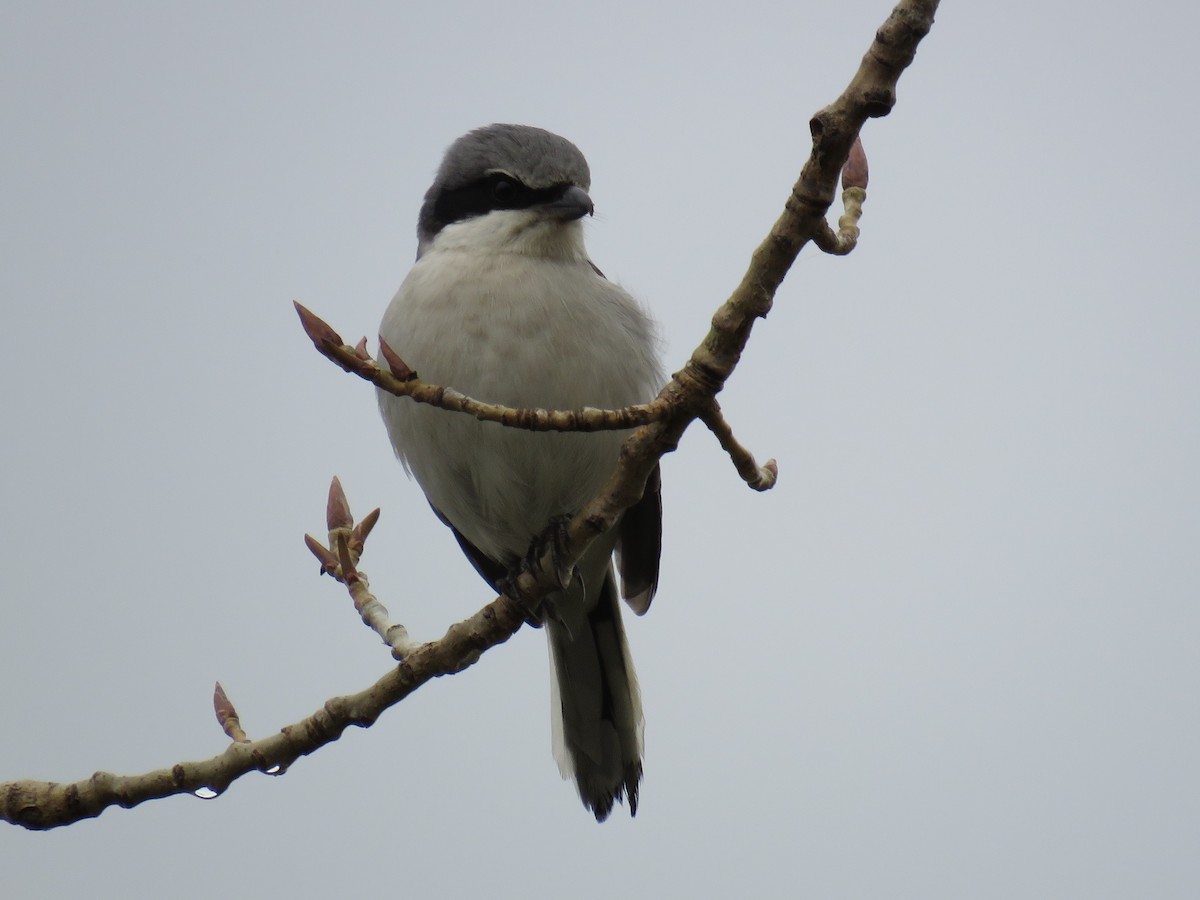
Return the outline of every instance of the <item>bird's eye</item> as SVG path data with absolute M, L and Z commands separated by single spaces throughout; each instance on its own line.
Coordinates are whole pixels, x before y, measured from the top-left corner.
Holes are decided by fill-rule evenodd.
M 492 196 L 495 201 L 502 204 L 507 204 L 516 200 L 518 193 L 518 187 L 512 180 L 501 178 L 493 182 L 491 189 Z

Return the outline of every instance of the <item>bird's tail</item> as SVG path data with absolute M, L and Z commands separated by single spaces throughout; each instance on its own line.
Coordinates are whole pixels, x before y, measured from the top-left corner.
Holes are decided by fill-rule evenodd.
M 608 817 L 614 803 L 627 797 L 631 815 L 636 814 L 639 782 L 642 774 L 643 720 L 639 689 L 622 624 L 615 580 L 610 566 L 594 607 L 579 614 L 549 615 L 547 621 L 552 673 L 552 724 L 554 755 L 564 778 L 573 777 L 584 805 L 601 821 Z

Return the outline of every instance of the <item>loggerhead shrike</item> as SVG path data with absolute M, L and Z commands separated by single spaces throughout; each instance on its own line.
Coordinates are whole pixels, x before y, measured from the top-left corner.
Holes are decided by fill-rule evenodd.
M 451 387 L 475 398 L 516 407 L 563 409 L 618 408 L 651 400 L 662 383 L 655 325 L 639 304 L 592 265 L 584 247 L 581 218 L 593 212 L 588 163 L 575 145 L 553 133 L 529 126 L 495 124 L 472 131 L 450 145 L 419 212 L 417 261 L 385 313 L 379 334 L 425 381 Z M 626 512 L 618 526 L 594 542 L 579 563 L 573 586 L 549 598 L 543 608 L 551 659 L 553 751 L 564 779 L 573 776 L 584 804 L 601 822 L 624 796 L 636 814 L 643 748 L 640 695 L 622 624 L 612 557 L 616 552 L 622 597 L 638 615 L 647 611 L 656 589 L 661 541 L 660 481 L 656 468 L 639 503 Z M 381 412 L 395 452 L 481 576 L 493 586 L 518 565 L 534 541 L 556 517 L 575 513 L 601 489 L 615 468 L 625 432 L 537 433 L 503 427 L 379 392 Z

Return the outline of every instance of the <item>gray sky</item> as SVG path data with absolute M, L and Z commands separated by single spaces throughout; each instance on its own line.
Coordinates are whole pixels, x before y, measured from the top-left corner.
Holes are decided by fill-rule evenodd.
M 948 3 L 902 84 L 895 114 L 865 128 L 872 175 L 859 251 L 841 260 L 806 249 L 721 400 L 741 440 L 782 470 L 774 493 L 746 490 L 709 435 L 697 429 L 665 463 L 667 533 L 660 593 L 649 616 L 628 623 L 648 716 L 642 811 L 596 826 L 550 759 L 545 639 L 527 629 L 464 675 L 430 684 L 367 731 L 355 730 L 277 779 L 248 776 L 217 801 L 175 797 L 46 834 L 0 829 L 5 895 L 207 898 L 229 891 L 304 896 L 438 891 L 453 896 L 808 896 L 826 898 L 1195 897 L 1200 891 L 1200 726 L 1197 721 L 1200 552 L 1200 310 L 1189 274 L 1196 243 L 1195 9 L 1185 4 Z M 446 144 L 471 127 L 497 120 L 542 125 L 575 140 L 591 161 L 598 214 L 588 230 L 594 260 L 652 308 L 664 327 L 669 370 L 680 366 L 780 208 L 808 150 L 807 118 L 839 93 L 889 9 L 888 0 L 827 4 L 739 3 L 701 14 L 695 5 L 472 4 L 6 4 L 0 9 L 2 416 L 0 777 L 74 781 L 100 769 L 129 774 L 217 753 L 227 744 L 209 708 L 213 680 L 222 680 L 253 736 L 262 736 L 379 677 L 390 659 L 333 581 L 320 579 L 300 535 L 320 531 L 328 476 L 340 474 L 358 512 L 384 507 L 362 566 L 395 616 L 429 639 L 490 597 L 391 455 L 369 388 L 318 357 L 299 330 L 290 301 L 302 300 L 350 338 L 370 334 L 413 259 L 415 212 Z

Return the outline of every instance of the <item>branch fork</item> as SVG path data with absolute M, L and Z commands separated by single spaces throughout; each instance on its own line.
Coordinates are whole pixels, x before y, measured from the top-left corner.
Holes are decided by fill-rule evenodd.
M 609 528 L 641 497 L 648 477 L 663 455 L 675 449 L 684 430 L 698 417 L 712 431 L 749 487 L 763 491 L 774 485 L 778 473 L 774 459 L 760 466 L 736 440 L 715 398 L 735 368 L 757 320 L 769 314 L 777 288 L 803 246 L 811 240 L 827 253 L 848 253 L 855 247 L 866 184 L 866 162 L 854 148 L 865 119 L 886 115 L 894 104 L 896 83 L 932 24 L 938 0 L 899 0 L 841 96 L 812 119 L 813 149 L 779 219 L 753 254 L 743 280 L 714 314 L 709 333 L 653 403 L 618 410 L 517 410 L 479 402 L 445 387 L 425 384 L 385 343 L 379 348 L 386 368 L 371 360 L 364 338 L 352 347 L 316 315 L 296 304 L 302 325 L 319 352 L 343 368 L 395 394 L 504 425 L 541 431 L 635 429 L 622 446 L 619 466 L 601 492 L 564 526 L 557 561 L 548 550 L 539 557 L 541 576 L 523 569 L 515 579 L 520 593 L 535 603 L 554 589 L 551 574 L 574 564 L 592 539 Z M 311 715 L 263 739 L 249 740 L 231 701 L 219 684 L 214 692 L 214 713 L 231 744 L 217 757 L 127 777 L 101 772 L 72 784 L 25 780 L 0 783 L 0 819 L 31 829 L 49 829 L 98 815 L 112 805 L 128 807 L 181 792 L 216 797 L 234 780 L 253 770 L 281 774 L 297 759 L 337 739 L 348 726 L 365 727 L 432 678 L 461 671 L 520 629 L 526 618 L 519 603 L 501 595 L 471 617 L 450 627 L 441 639 L 423 644 L 412 643 L 403 627 L 392 623 L 357 565 L 379 510 L 355 523 L 340 483 L 334 478 L 327 506 L 328 545 L 306 535 L 306 542 L 326 573 L 345 584 L 363 621 L 384 639 L 399 662 L 371 686 L 356 694 L 332 698 Z M 836 234 L 825 220 L 843 165 L 843 213 Z

